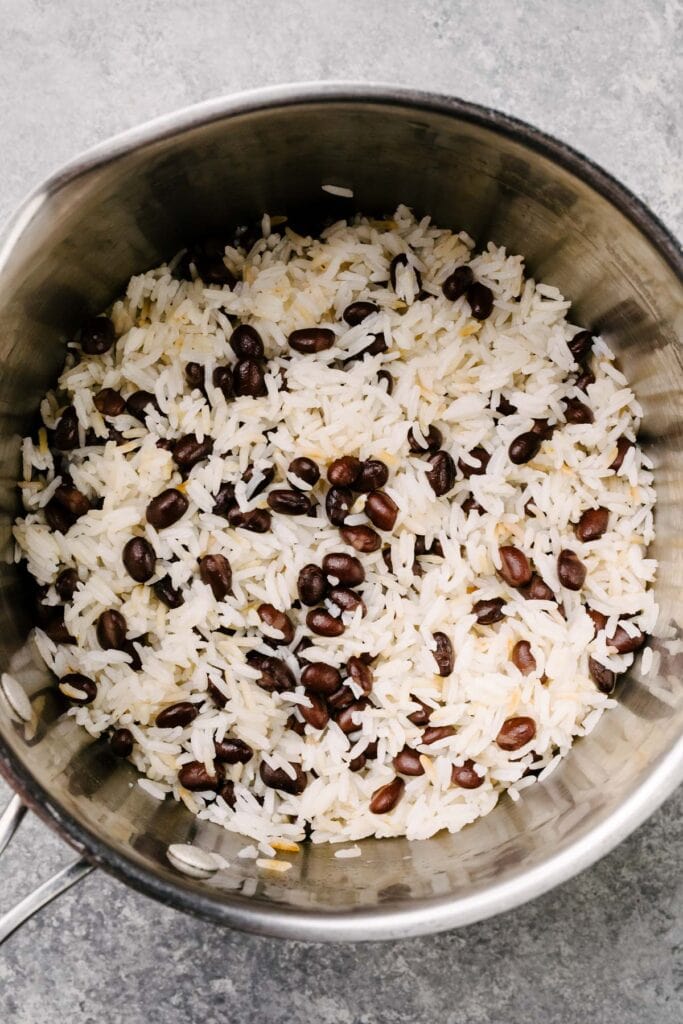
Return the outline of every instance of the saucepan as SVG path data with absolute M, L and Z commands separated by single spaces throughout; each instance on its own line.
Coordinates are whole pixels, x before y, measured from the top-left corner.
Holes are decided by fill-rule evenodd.
M 164 118 L 97 147 L 54 175 L 28 198 L 4 233 L 0 264 L 0 770 L 17 793 L 0 822 L 0 850 L 28 807 L 56 829 L 79 856 L 3 919 L 4 936 L 43 903 L 96 866 L 160 901 L 226 925 L 266 934 L 308 940 L 353 940 L 403 937 L 460 926 L 513 907 L 555 886 L 609 851 L 651 813 L 683 778 L 683 690 L 682 677 L 683 555 L 680 532 L 683 473 L 682 255 L 674 240 L 642 203 L 600 169 L 566 146 L 503 114 L 451 98 L 365 84 L 281 87 L 213 101 Z M 654 556 L 661 560 L 656 589 L 661 611 L 647 675 L 638 661 L 617 692 L 618 705 L 571 752 L 555 773 L 456 835 L 442 834 L 423 842 L 365 840 L 359 858 L 339 860 L 330 846 L 304 844 L 287 873 L 271 877 L 237 854 L 246 841 L 190 814 L 181 804 L 157 801 L 136 784 L 135 771 L 61 713 L 54 686 L 31 641 L 26 579 L 13 560 L 11 526 L 16 511 L 21 436 L 33 427 L 40 399 L 59 373 L 67 340 L 85 317 L 106 307 L 131 275 L 170 257 L 192 239 L 231 231 L 270 212 L 313 223 L 363 212 L 382 215 L 401 202 L 482 242 L 491 239 L 525 255 L 529 273 L 559 287 L 573 302 L 573 319 L 606 337 L 645 410 L 641 441 L 654 461 L 658 499 Z M 185 872 L 167 856 L 175 843 L 221 854 L 228 867 Z

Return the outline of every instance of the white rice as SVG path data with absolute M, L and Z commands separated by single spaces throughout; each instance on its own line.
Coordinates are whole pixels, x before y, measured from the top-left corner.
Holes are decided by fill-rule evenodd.
M 195 813 L 251 838 L 262 849 L 277 838 L 302 839 L 307 825 L 314 842 L 353 841 L 371 835 L 425 838 L 444 828 L 455 831 L 492 809 L 505 789 L 515 800 L 533 779 L 529 766 L 544 777 L 613 702 L 597 689 L 588 672 L 589 654 L 620 673 L 634 661 L 605 644 L 616 623 L 649 632 L 658 616 L 651 585 L 657 565 L 645 553 L 653 535 L 651 466 L 637 447 L 629 450 L 619 474 L 609 469 L 619 437 L 637 434 L 641 411 L 604 341 L 596 340 L 587 399 L 567 382 L 576 368 L 566 342 L 578 331 L 565 319 L 570 305 L 556 289 L 524 277 L 523 260 L 490 243 L 476 256 L 469 236 L 436 228 L 401 206 L 392 220 L 339 222 L 314 241 L 264 220 L 264 236 L 248 253 L 228 246 L 224 259 L 240 282 L 232 289 L 175 280 L 166 265 L 132 279 L 111 313 L 119 340 L 104 357 L 68 358 L 58 389 L 41 404 L 45 425 L 54 428 L 67 401 L 76 407 L 82 442 L 87 427 L 104 437 L 108 429 L 92 400 L 100 388 L 153 391 L 161 411 L 149 414 L 145 427 L 126 413 L 112 420 L 127 444 L 82 447 L 69 454 L 71 476 L 79 490 L 104 500 L 63 535 L 47 528 L 43 508 L 58 484 L 45 438 L 23 442 L 25 518 L 16 523 L 17 554 L 56 604 L 55 578 L 66 565 L 77 568 L 81 583 L 64 617 L 77 646 L 57 646 L 38 629 L 38 648 L 57 677 L 80 671 L 98 682 L 95 702 L 68 711 L 93 737 L 121 725 L 133 731 L 141 787 L 160 800 L 170 793 Z M 351 655 L 376 654 L 371 702 L 350 739 L 332 721 L 321 733 L 307 726 L 302 737 L 284 726 L 297 705 L 308 702 L 302 687 L 279 696 L 260 689 L 245 652 L 272 653 L 255 608 L 264 601 L 289 612 L 296 628 L 293 644 L 276 652 L 299 674 L 292 650 L 306 633 L 305 610 L 291 610 L 300 568 L 346 546 L 321 509 L 318 518 L 273 516 L 271 532 L 261 535 L 233 528 L 210 510 L 221 481 L 237 481 L 250 463 L 259 472 L 274 464 L 282 488 L 291 459 L 305 455 L 320 464 L 324 480 L 306 492 L 324 507 L 325 467 L 344 454 L 382 459 L 391 470 L 386 490 L 400 508 L 389 542 L 394 574 L 388 573 L 381 552 L 363 555 L 366 616 L 346 615 L 347 628 L 339 639 L 316 638 L 305 656 L 343 667 Z M 185 383 L 183 368 L 191 359 L 204 365 L 208 382 L 216 365 L 233 363 L 230 316 L 255 325 L 266 345 L 268 396 L 227 401 L 209 384 L 209 402 Z M 144 519 L 149 499 L 182 481 L 172 459 L 156 442 L 188 433 L 214 438 L 214 453 L 191 471 L 186 490 L 191 509 L 176 525 L 156 532 Z M 437 498 L 426 480 L 427 460 L 408 451 L 408 427 L 419 437 L 435 423 L 456 463 L 481 444 L 492 454 L 486 475 L 458 480 L 448 496 Z M 226 769 L 235 786 L 235 809 L 211 793 L 190 793 L 178 785 L 178 768 L 194 759 L 211 766 L 214 738 L 236 735 L 255 749 L 251 762 Z M 132 534 L 148 537 L 158 557 L 155 580 L 168 573 L 186 597 L 182 607 L 170 611 L 156 599 L 150 584 L 135 584 L 122 566 L 121 550 Z M 526 600 L 497 575 L 499 544 L 520 546 L 564 605 Z M 494 313 L 482 323 L 472 318 L 467 300 L 446 301 L 440 285 L 463 262 L 495 293 Z M 371 794 L 395 777 L 391 759 L 406 745 L 417 747 L 428 770 L 407 780 L 403 797 L 388 815 L 370 813 Z M 138 647 L 143 669 L 135 673 L 125 652 L 99 650 L 95 629 L 100 613 L 111 606 L 124 613 L 130 639 L 147 635 L 150 645 Z M 514 467 L 507 456 L 510 440 L 531 427 L 534 416 L 561 424 L 531 463 Z M 221 552 L 233 567 L 233 596 L 219 603 L 198 577 L 197 558 Z M 293 354 L 286 341 L 290 331 L 323 323 L 335 332 L 334 347 L 315 356 Z M 262 760 L 275 767 L 301 766 L 309 780 L 298 797 L 265 788 L 258 771 Z M 503 721 L 518 714 L 534 718 L 537 736 L 525 748 L 508 754 L 494 742 Z M 581 593 L 559 587 L 556 557 L 565 546 L 575 550 L 589 570 Z M 454 725 L 455 735 L 426 748 L 408 716 L 417 709 L 414 696 L 433 708 L 431 725 Z M 609 528 L 602 539 L 582 545 L 572 530 L 582 511 L 600 504 L 610 510 Z M 190 726 L 165 729 L 153 725 L 158 711 L 179 700 L 193 701 L 200 713 Z M 432 633 L 443 630 L 453 642 L 456 663 L 450 677 L 435 676 Z M 472 605 L 493 596 L 505 598 L 505 618 L 494 626 L 477 626 Z M 562 399 L 581 396 L 595 412 L 593 424 L 565 425 Z M 422 577 L 412 575 L 415 534 L 440 540 L 446 557 L 422 556 Z M 371 299 L 380 309 L 357 327 L 346 328 L 342 310 L 356 299 Z M 529 639 L 538 668 L 526 677 L 508 660 L 516 640 Z M 469 791 L 451 784 L 451 768 L 469 759 L 485 782 Z M 381 331 L 387 352 L 342 364 Z M 236 490 L 241 509 L 266 507 L 253 482 Z M 395 291 L 388 283 L 388 264 L 398 253 L 410 253 L 410 266 L 398 269 Z M 377 757 L 356 773 L 347 764 L 376 740 Z M 608 626 L 595 637 L 586 604 L 608 616 Z M 519 409 L 512 416 L 493 416 L 502 392 Z M 465 516 L 461 502 L 470 492 L 488 511 Z M 228 698 L 222 710 L 206 695 L 209 680 Z M 391 396 L 377 374 L 383 368 L 395 379 Z M 365 522 L 362 499 L 353 506 L 351 523 Z M 420 300 L 413 267 L 419 269 L 427 297 Z M 523 509 L 530 497 L 537 510 L 532 518 Z M 280 390 L 280 369 L 286 371 L 288 390 Z

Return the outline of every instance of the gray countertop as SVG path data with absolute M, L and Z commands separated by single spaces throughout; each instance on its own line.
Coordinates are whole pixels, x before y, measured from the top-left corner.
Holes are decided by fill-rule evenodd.
M 30 186 L 81 149 L 138 122 L 210 96 L 285 80 L 354 79 L 395 82 L 459 95 L 518 115 L 590 155 L 644 199 L 674 232 L 681 232 L 681 14 L 677 0 L 596 0 L 457 3 L 448 1 L 292 0 L 257 4 L 244 0 L 92 0 L 88 3 L 0 0 L 0 218 L 4 218 Z M 98 872 L 53 904 L 11 938 L 0 954 L 0 1020 L 15 1024 L 60 1020 L 73 1024 L 158 1024 L 248 1022 L 346 1024 L 433 1021 L 439 1024 L 560 1024 L 588 1020 L 603 1024 L 672 1024 L 683 1019 L 681 852 L 683 796 L 680 792 L 631 837 L 592 869 L 529 905 L 484 923 L 435 937 L 376 945 L 321 946 L 256 938 L 219 930 L 151 902 Z M 70 858 L 61 841 L 35 820 L 26 822 L 0 867 L 0 912 Z M 10 792 L 0 783 L 0 808 Z

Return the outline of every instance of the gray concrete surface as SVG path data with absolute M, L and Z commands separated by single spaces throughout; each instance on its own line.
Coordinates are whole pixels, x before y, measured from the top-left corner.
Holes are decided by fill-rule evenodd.
M 339 78 L 397 82 L 452 93 L 519 115 L 589 154 L 644 198 L 675 233 L 681 231 L 681 5 L 675 0 L 598 0 L 454 3 L 447 0 L 330 0 L 253 3 L 248 0 L 89 0 L 0 0 L 0 217 L 7 215 L 26 190 L 57 164 L 112 133 L 173 108 L 222 93 L 279 81 Z M 5 1024 L 178 1023 L 387 1024 L 400 1021 L 446 1024 L 673 1024 L 683 1019 L 681 852 L 683 798 L 680 792 L 610 856 L 560 889 L 513 913 L 447 935 L 383 945 L 331 946 L 275 942 L 221 931 L 159 906 L 97 873 L 13 936 L 0 955 L 0 1018 Z M 28 822 L 0 865 L 0 912 L 68 857 L 60 841 L 35 821 Z M 9 793 L 0 783 L 0 806 Z

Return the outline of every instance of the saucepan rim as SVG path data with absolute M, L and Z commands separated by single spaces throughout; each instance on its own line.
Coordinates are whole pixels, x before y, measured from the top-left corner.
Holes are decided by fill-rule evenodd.
M 545 861 L 530 868 L 521 868 L 508 879 L 475 889 L 463 899 L 443 896 L 392 907 L 380 906 L 346 910 L 301 910 L 279 904 L 264 904 L 237 894 L 217 897 L 158 875 L 118 852 L 103 837 L 77 821 L 37 781 L 0 738 L 0 773 L 40 817 L 90 860 L 125 883 L 163 903 L 223 925 L 285 938 L 327 941 L 404 938 L 469 924 L 526 902 L 578 873 L 613 848 L 649 816 L 683 779 L 683 735 L 653 766 L 649 775 L 604 820 Z M 503 112 L 453 97 L 390 85 L 353 82 L 316 82 L 264 88 L 213 99 L 175 111 L 118 135 L 88 150 L 54 172 L 29 194 L 7 225 L 0 241 L 0 275 L 17 243 L 43 204 L 81 176 L 134 150 L 218 120 L 265 110 L 320 103 L 361 103 L 409 108 L 443 114 L 490 129 L 543 155 L 593 188 L 632 222 L 683 283 L 683 254 L 677 240 L 643 202 L 613 177 L 570 146 Z

